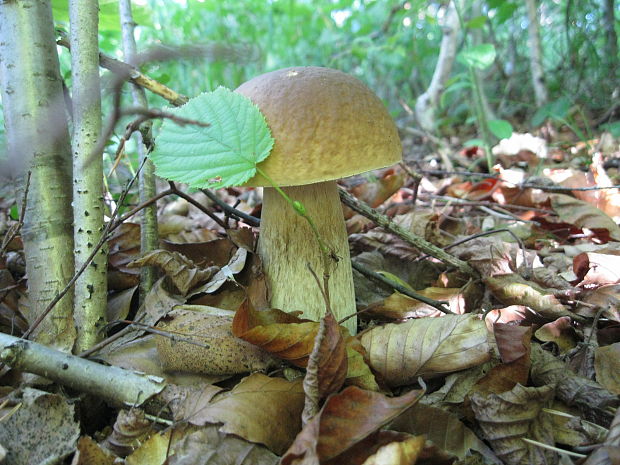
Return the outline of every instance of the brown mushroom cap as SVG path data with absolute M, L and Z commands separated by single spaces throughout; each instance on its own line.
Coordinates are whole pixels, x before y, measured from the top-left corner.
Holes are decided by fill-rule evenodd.
M 357 79 L 340 71 L 319 67 L 292 67 L 260 75 L 241 85 L 236 91 L 252 100 L 263 113 L 275 139 L 275 144 L 271 154 L 260 166 L 279 186 L 294 186 L 332 180 L 357 174 L 391 165 L 401 160 L 402 148 L 396 127 L 383 103 L 367 86 Z M 247 182 L 247 186 L 271 186 L 264 178 L 258 174 Z

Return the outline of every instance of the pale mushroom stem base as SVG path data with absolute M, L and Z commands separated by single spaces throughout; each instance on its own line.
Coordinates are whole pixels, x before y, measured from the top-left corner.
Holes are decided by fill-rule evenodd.
M 258 249 L 271 293 L 271 306 L 289 312 L 297 310 L 303 311 L 303 317 L 317 321 L 324 315 L 326 306 L 320 290 L 308 267 L 312 268 L 321 282 L 325 269 L 325 259 L 316 237 L 306 219 L 297 214 L 291 205 L 273 188 L 265 188 L 264 193 Z M 348 239 L 336 183 L 331 181 L 320 183 L 282 188 L 292 200 L 301 202 L 312 219 L 322 240 L 338 258 L 337 262 L 330 259 L 329 282 L 329 292 L 331 307 L 337 321 L 356 312 Z M 353 335 L 356 331 L 357 321 L 354 316 L 343 323 Z

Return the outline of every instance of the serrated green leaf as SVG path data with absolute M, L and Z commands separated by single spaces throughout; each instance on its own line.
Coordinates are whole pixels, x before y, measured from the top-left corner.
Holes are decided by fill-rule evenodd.
M 497 119 L 493 120 L 489 120 L 488 123 L 489 130 L 499 139 L 505 139 L 509 138 L 512 134 L 513 128 L 509 122 L 505 120 L 501 119 Z
M 474 46 L 464 50 L 458 55 L 457 60 L 466 65 L 482 70 L 490 66 L 495 59 L 496 55 L 495 47 L 491 44 L 479 44 L 481 45 Z
M 255 175 L 257 164 L 268 157 L 274 142 L 264 117 L 258 108 L 249 99 L 226 88 L 220 87 L 212 92 L 201 94 L 182 106 L 168 111 L 181 118 L 208 123 L 208 127 L 189 124 L 181 125 L 171 120 L 166 120 L 162 125 L 161 131 L 156 140 L 155 149 L 150 155 L 159 176 L 175 181 L 186 183 L 190 186 L 196 188 L 233 186 L 242 184 Z

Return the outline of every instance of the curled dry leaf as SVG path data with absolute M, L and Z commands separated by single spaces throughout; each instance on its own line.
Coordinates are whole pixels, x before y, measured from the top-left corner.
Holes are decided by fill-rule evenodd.
M 365 313 L 370 317 L 378 317 L 399 320 L 409 318 L 436 317 L 443 315 L 438 309 L 418 300 L 412 298 L 398 292 L 395 292 L 382 302 L 371 305 Z M 446 301 L 449 309 L 456 314 L 463 314 L 465 311 L 465 298 L 461 288 L 450 288 L 430 287 L 416 292 L 431 299 L 439 301 Z
M 345 343 L 338 325 L 331 311 L 321 319 L 311 354 L 308 361 L 306 374 L 303 383 L 306 399 L 302 420 L 305 424 L 318 410 L 320 401 L 341 388 L 347 375 L 347 356 Z
M 446 315 L 440 318 L 427 318 L 412 320 L 399 324 L 389 324 L 371 329 L 358 336 L 368 355 L 370 367 L 379 373 L 390 386 L 398 386 L 411 384 L 420 376 L 429 378 L 464 369 L 484 363 L 490 358 L 491 350 L 485 323 L 475 315 Z
M 530 308 L 546 318 L 555 319 L 564 316 L 577 317 L 563 305 L 559 301 L 552 292 L 547 291 L 533 282 L 526 280 L 517 274 L 507 274 L 484 278 L 485 283 L 496 298 L 505 305 L 523 305 Z
M 552 424 L 550 416 L 542 411 L 543 408 L 549 407 L 553 399 L 554 389 L 549 386 L 527 388 L 517 384 L 511 391 L 499 394 L 492 393 L 485 395 L 477 392 L 470 397 L 473 411 L 478 422 L 496 454 L 508 465 L 553 464 L 558 462 L 558 457 L 556 453 L 525 442 L 524 437 L 553 447 L 554 443 Z
M 545 324 L 535 331 L 535 335 L 538 340 L 545 342 L 552 342 L 557 345 L 561 353 L 565 353 L 576 346 L 578 342 L 577 334 L 571 323 L 570 317 L 561 317 L 554 321 Z
M 410 407 L 418 401 L 424 391 L 411 391 L 399 397 L 389 398 L 382 394 L 363 390 L 351 385 L 341 392 L 330 396 L 319 413 L 308 423 L 304 427 L 281 460 L 281 465 L 289 465 L 295 463 L 304 463 L 297 461 L 307 456 L 315 456 L 321 462 L 333 459 L 364 439 Z
M 169 334 L 156 336 L 157 349 L 163 368 L 168 371 L 179 371 L 212 375 L 227 375 L 258 371 L 263 371 L 278 364 L 267 352 L 254 345 L 234 336 L 232 332 L 232 317 L 210 315 L 188 310 L 175 310 L 169 313 L 169 319 L 160 321 L 157 328 Z
M 120 411 L 114 424 L 112 433 L 103 441 L 102 446 L 120 457 L 125 457 L 138 448 L 150 435 L 153 431 L 151 423 L 145 417 L 144 411 L 140 409 L 134 408 L 133 409 Z
M 218 395 L 203 409 L 194 416 L 196 422 L 207 423 L 221 423 L 219 430 L 224 433 L 236 435 L 252 442 L 263 444 L 275 453 L 280 455 L 288 448 L 301 428 L 301 417 L 304 401 L 304 394 L 301 381 L 290 382 L 280 378 L 273 378 L 260 374 L 253 374 L 245 378 L 230 391 Z
M 234 276 L 242 271 L 246 263 L 248 252 L 245 248 L 238 248 L 229 261 L 227 265 L 225 265 L 205 284 L 193 290 L 192 295 L 196 295 L 200 293 L 212 293 L 216 291 L 228 280 L 234 280 Z
M 146 254 L 142 257 L 131 262 L 128 266 L 134 268 L 148 266 L 156 266 L 162 270 L 171 280 L 177 289 L 184 295 L 191 289 L 198 284 L 207 281 L 218 271 L 219 267 L 210 267 L 206 269 L 199 268 L 190 260 L 184 256 L 176 252 L 171 252 L 164 250 L 156 250 Z
M 307 366 L 308 359 L 313 347 L 319 323 L 299 318 L 292 314 L 275 309 L 264 311 L 256 311 L 250 301 L 246 299 L 237 311 L 233 320 L 233 334 L 242 339 L 256 345 L 275 356 L 302 368 Z M 347 370 L 346 383 L 358 386 L 362 388 L 376 391 L 380 390 L 374 376 L 365 361 L 365 350 L 359 343 L 345 328 L 341 327 L 341 331 L 345 337 L 347 358 Z

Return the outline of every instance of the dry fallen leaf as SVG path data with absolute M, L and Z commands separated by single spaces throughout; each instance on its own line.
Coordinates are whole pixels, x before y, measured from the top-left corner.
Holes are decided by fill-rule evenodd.
M 90 465 L 94 464 L 101 465 L 113 465 L 115 461 L 116 456 L 105 450 L 90 437 L 88 436 L 83 436 L 78 440 L 76 453 L 70 465 Z
M 597 348 L 595 354 L 596 380 L 611 392 L 617 395 L 620 395 L 620 342 L 606 346 Z
M 526 280 L 518 274 L 507 274 L 484 278 L 484 282 L 487 284 L 488 288 L 499 301 L 506 305 L 523 305 L 530 308 L 546 318 L 555 319 L 564 316 L 575 317 L 555 296 L 552 292 L 548 291 L 531 281 Z
M 446 315 L 440 318 L 425 318 L 412 320 L 399 324 L 390 324 L 370 329 L 358 336 L 368 355 L 370 367 L 379 373 L 388 385 L 395 386 L 411 384 L 419 377 L 435 377 L 481 364 L 490 359 L 491 349 L 488 340 L 488 335 L 485 323 L 475 315 L 468 314 L 464 315 Z
M 505 464 L 512 465 L 551 464 L 558 463 L 558 458 L 555 452 L 524 442 L 524 437 L 550 446 L 554 446 L 553 432 L 550 415 L 542 411 L 544 407 L 549 407 L 553 398 L 554 390 L 549 386 L 544 386 L 539 388 L 516 385 L 512 390 L 499 394 L 492 393 L 488 394 L 474 393 L 470 398 L 473 411 L 477 420 L 492 448 Z
M 377 430 L 418 401 L 424 391 L 411 391 L 399 397 L 389 398 L 384 395 L 350 386 L 341 392 L 330 396 L 321 410 L 303 429 L 297 436 L 294 442 L 282 457 L 281 465 L 289 465 L 295 463 L 303 463 L 305 457 L 315 457 L 322 462 L 335 458 Z
M 219 431 L 217 426 L 207 426 L 199 429 L 190 429 L 186 432 L 175 430 L 173 437 L 175 441 L 173 454 L 166 460 L 166 465 L 277 465 L 278 457 L 262 445 L 250 443 L 233 435 L 225 434 Z
M 208 280 L 220 269 L 217 267 L 211 267 L 204 269 L 197 267 L 191 260 L 177 252 L 172 252 L 164 250 L 155 250 L 148 253 L 142 257 L 130 262 L 127 266 L 131 268 L 150 266 L 155 266 L 161 269 L 183 295 L 195 286 Z
M 25 388 L 22 395 L 21 404 L 15 412 L 0 422 L 0 442 L 6 450 L 6 463 L 16 465 L 28 465 L 44 463 L 62 462 L 63 459 L 73 452 L 80 433 L 80 425 L 75 419 L 75 407 L 62 396 L 29 388 Z
M 620 241 L 620 227 L 608 216 L 604 212 L 593 206 L 585 202 L 563 194 L 551 194 L 550 197 L 552 207 L 561 219 L 565 222 L 576 226 L 580 228 L 586 228 L 592 230 L 603 230 L 607 231 L 609 238 L 616 241 Z
M 345 342 L 337 322 L 330 310 L 321 320 L 313 349 L 308 361 L 306 374 L 303 383 L 306 400 L 302 418 L 304 423 L 318 411 L 320 401 L 341 388 L 347 375 L 347 356 Z
M 263 444 L 278 455 L 282 454 L 290 445 L 301 428 L 301 414 L 304 403 L 304 394 L 301 380 L 290 382 L 280 378 L 273 378 L 260 374 L 253 374 L 241 380 L 231 391 L 220 394 L 213 398 L 209 405 L 196 413 L 193 418 L 196 424 L 213 423 L 221 423 L 219 430 L 224 433 L 233 434 L 252 442 Z
M 418 403 L 393 420 L 387 427 L 392 430 L 418 435 L 423 435 L 441 449 L 446 452 L 457 457 L 462 460 L 469 455 L 471 450 L 476 450 L 495 463 L 499 462 L 491 450 L 468 428 L 462 423 L 456 415 L 442 409 Z

